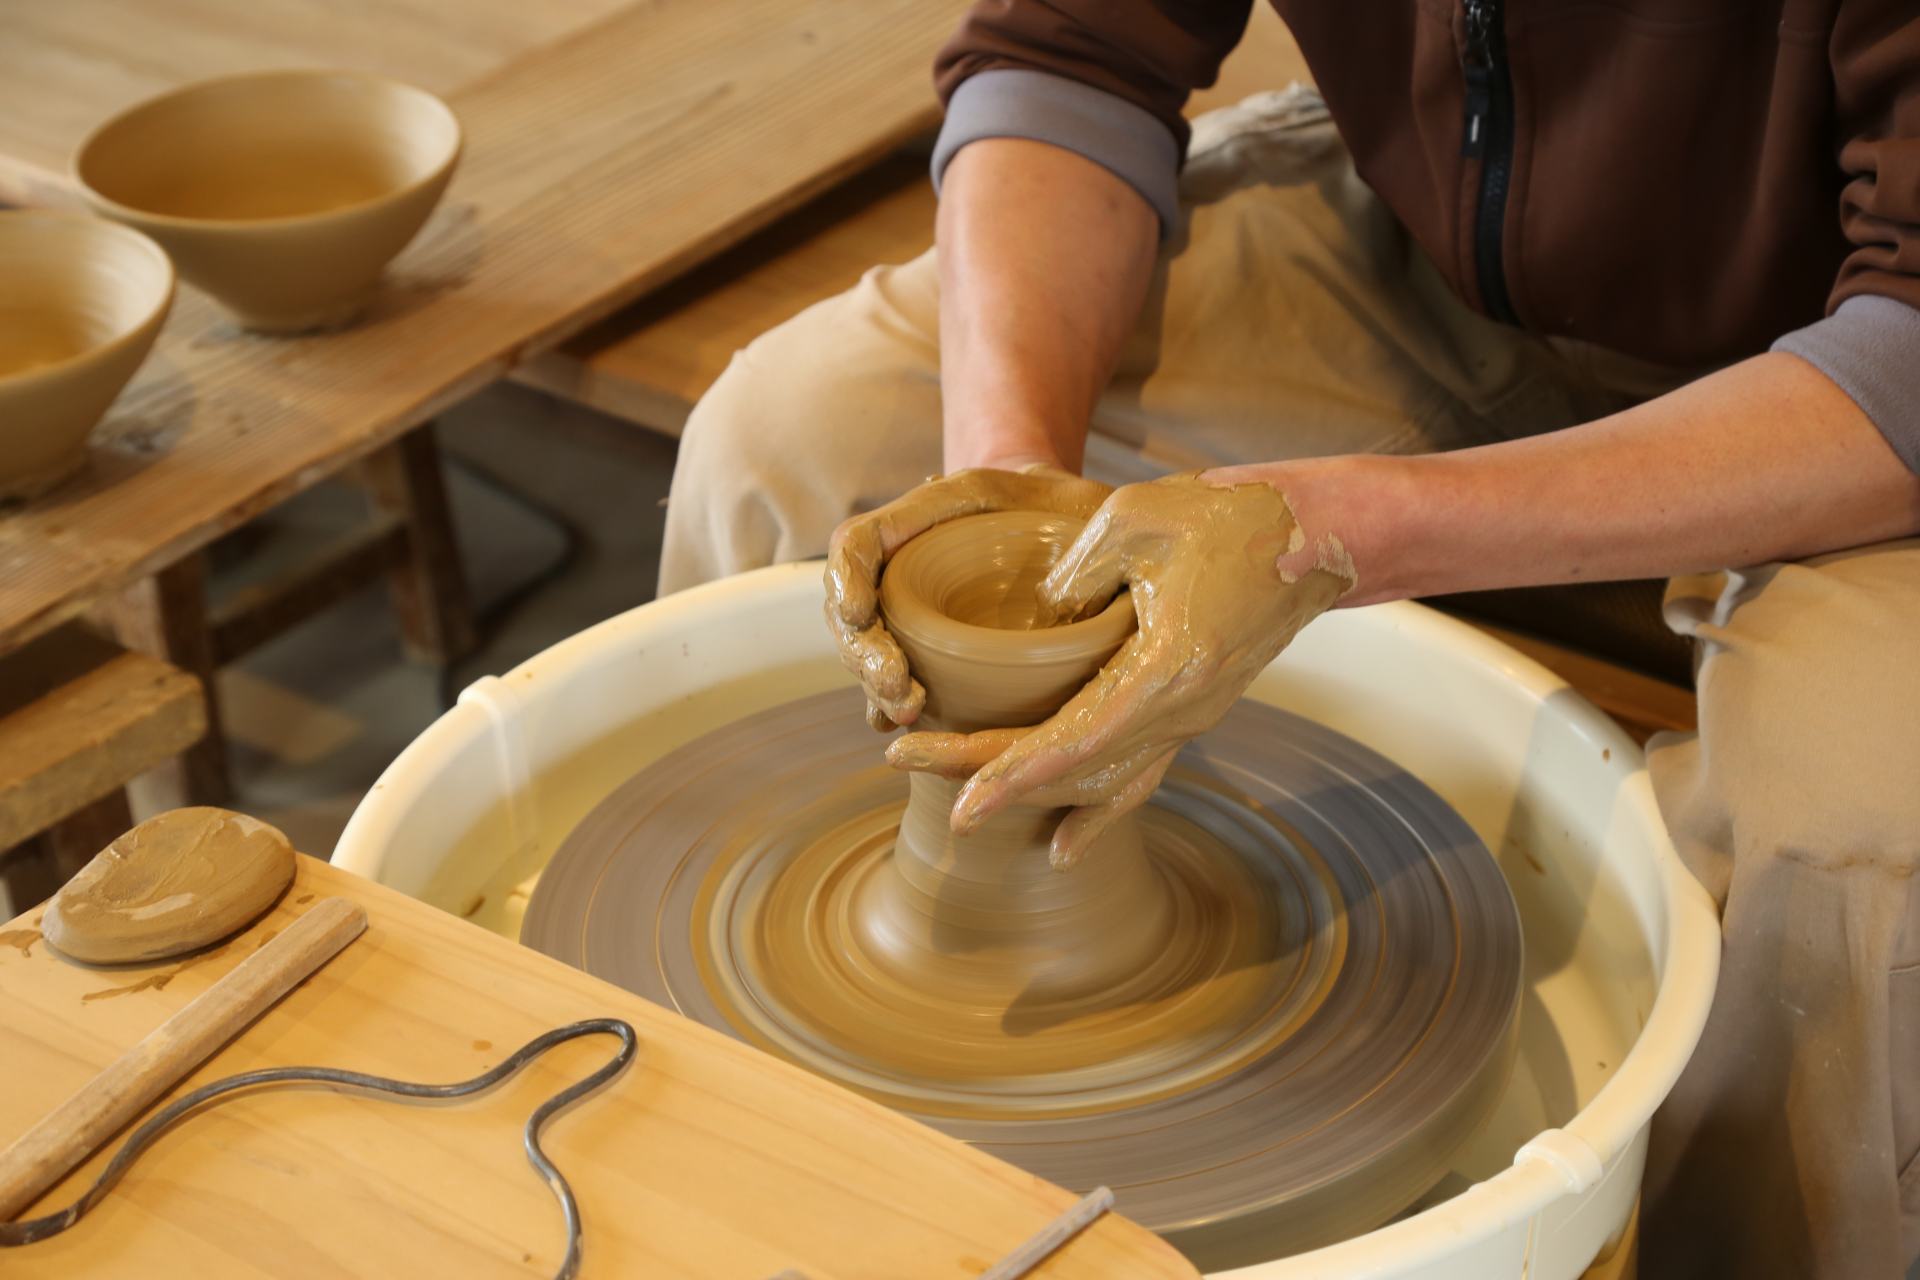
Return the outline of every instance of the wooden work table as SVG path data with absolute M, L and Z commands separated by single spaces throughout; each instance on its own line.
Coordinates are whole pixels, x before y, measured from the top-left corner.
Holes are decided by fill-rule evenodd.
M 461 0 L 457 8 L 439 0 L 170 0 L 64 0 L 57 4 L 11 4 L 5 14 L 6 39 L 0 42 L 0 202 L 23 204 L 67 203 L 72 197 L 67 163 L 75 144 L 107 115 L 188 81 L 214 75 L 287 67 L 343 68 L 391 75 L 442 95 L 609 15 L 632 0 Z
M 90 471 L 21 509 L 0 513 L 0 652 L 83 612 L 91 602 L 169 566 L 245 520 L 385 445 L 513 367 L 708 257 L 929 126 L 938 113 L 927 81 L 932 55 L 960 12 L 960 0 L 873 0 L 857 5 L 802 5 L 789 0 L 563 0 L 544 32 L 525 6 L 361 2 L 342 7 L 311 0 L 199 0 L 165 9 L 176 37 L 146 30 L 143 6 L 80 0 L 10 20 L 0 51 L 0 168 L 14 198 L 60 195 L 56 166 L 81 129 L 149 90 L 211 72 L 320 59 L 354 42 L 437 52 L 429 82 L 485 68 L 447 95 L 466 131 L 466 154 L 445 201 L 419 239 L 391 268 L 385 291 L 360 324 L 340 332 L 286 340 L 238 333 L 195 291 L 184 288 L 154 353 L 97 433 Z M 409 76 L 400 52 L 382 56 L 385 69 Z M 500 22 L 485 39 L 470 33 L 487 13 Z M 30 108 L 8 98 L 32 92 Z
M 0 1078 L 0 1141 L 3 1145 L 324 895 L 343 894 L 366 906 L 369 930 L 169 1095 L 235 1072 L 273 1065 L 327 1065 L 434 1083 L 471 1077 L 541 1032 L 576 1020 L 618 1016 L 636 1026 L 641 1050 L 622 1077 L 549 1124 L 543 1143 L 582 1201 L 585 1276 L 765 1280 L 790 1267 L 812 1280 L 963 1280 L 1016 1246 L 1074 1202 L 1075 1196 L 916 1123 L 596 979 L 383 887 L 303 857 L 294 887 L 271 914 L 219 950 L 168 964 L 106 971 L 67 963 L 32 936 L 36 911 L 0 928 Z M 468 1103 L 421 1106 L 313 1089 L 267 1091 L 224 1103 L 187 1121 L 152 1148 L 93 1213 L 64 1235 L 0 1255 L 7 1276 L 330 1277 L 369 1275 L 550 1276 L 564 1247 L 559 1207 L 520 1151 L 521 1126 L 539 1102 L 607 1061 L 616 1042 L 595 1036 L 561 1046 L 494 1093 Z M 1069 1244 L 1035 1275 L 1106 1280 L 1197 1275 L 1167 1244 L 1135 1224 L 1110 1214 Z M 35 1216 L 71 1202 L 105 1162 L 103 1151 L 27 1214 Z

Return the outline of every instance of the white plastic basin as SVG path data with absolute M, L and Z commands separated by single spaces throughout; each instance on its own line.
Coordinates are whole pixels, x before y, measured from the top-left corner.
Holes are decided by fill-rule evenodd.
M 1313 624 L 1251 687 L 1248 695 L 1322 721 L 1396 760 L 1447 798 L 1494 850 L 1520 904 L 1528 960 L 1519 1063 L 1494 1119 L 1423 1206 L 1382 1228 L 1322 1250 L 1221 1273 L 1236 1280 L 1419 1276 L 1435 1280 L 1572 1280 L 1617 1246 L 1637 1199 L 1649 1119 L 1692 1052 L 1707 1013 L 1717 969 L 1719 939 L 1713 905 L 1676 859 L 1659 818 L 1638 748 L 1613 723 L 1544 668 L 1467 626 L 1418 605 L 1398 604 L 1332 613 Z M 334 862 L 514 937 L 530 886 L 559 843 L 597 802 L 649 761 L 717 725 L 775 703 L 846 684 L 820 619 L 822 588 L 817 564 L 762 569 L 644 606 L 578 634 L 501 677 L 483 678 L 394 761 L 349 821 Z

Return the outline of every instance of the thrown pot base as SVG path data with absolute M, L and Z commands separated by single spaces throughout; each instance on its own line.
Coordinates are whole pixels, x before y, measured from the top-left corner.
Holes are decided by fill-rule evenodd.
M 372 303 L 377 286 L 370 286 L 346 300 L 285 313 L 268 313 L 244 312 L 230 307 L 226 308 L 229 319 L 238 327 L 252 333 L 271 336 L 295 336 L 344 329 L 352 326 Z
M 23 474 L 0 474 L 0 502 L 29 500 L 50 491 L 85 469 L 90 457 L 84 447 L 50 465 L 42 466 Z

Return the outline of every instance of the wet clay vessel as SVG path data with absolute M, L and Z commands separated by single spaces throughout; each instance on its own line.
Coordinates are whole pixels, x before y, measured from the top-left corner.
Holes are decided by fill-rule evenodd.
M 806 698 L 687 743 L 608 796 L 559 848 L 533 893 L 521 940 L 911 1114 L 1069 1188 L 1112 1185 L 1124 1212 L 1165 1235 L 1206 1269 L 1221 1269 L 1332 1241 L 1379 1224 L 1430 1188 L 1488 1113 L 1511 1065 L 1521 977 L 1518 917 L 1509 890 L 1482 843 L 1429 789 L 1377 754 L 1315 723 L 1248 701 L 1180 755 L 1155 800 L 1066 873 L 1049 868 L 1046 844 L 1059 811 L 1015 807 L 964 839 L 949 834 L 953 782 L 888 770 L 853 690 Z M 929 728 L 1031 725 L 1059 706 L 1126 640 L 1135 623 L 1126 596 L 1086 622 L 1036 630 L 1033 587 L 1079 528 L 1073 520 L 1024 512 L 954 520 L 901 549 L 882 577 L 882 611 L 928 691 Z
M 872 955 L 907 982 L 951 970 L 945 955 L 990 957 L 999 970 L 992 985 L 971 994 L 1003 1010 L 1019 998 L 1061 998 L 1109 990 L 1152 968 L 1152 958 L 1171 943 L 1171 907 L 1131 821 L 1119 821 L 1090 853 L 1098 870 L 1087 876 L 1059 874 L 1047 862 L 1048 840 L 1062 813 L 1045 807 L 1015 806 L 961 841 L 952 834 L 948 818 L 961 783 L 924 772 L 909 776 L 910 798 L 890 862 L 854 906 L 856 925 Z M 1037 589 L 1044 572 L 1068 545 L 1080 522 L 1036 513 L 1004 513 L 954 522 L 905 546 L 888 566 L 882 582 L 881 614 L 929 696 L 917 729 L 960 732 L 1038 724 L 1059 708 L 1112 657 L 1136 626 L 1130 595 L 1122 594 L 1094 617 L 1067 625 L 1041 628 Z
M 86 464 L 86 439 L 148 353 L 171 305 L 174 277 L 167 257 L 150 239 L 134 231 L 78 213 L 30 211 L 0 211 L 0 499 L 31 497 L 50 488 Z
M 416 234 L 447 187 L 461 148 L 461 130 L 449 106 L 423 90 L 370 74 L 323 71 L 281 71 L 206 80 L 141 103 L 100 125 L 76 150 L 72 170 L 86 198 L 99 213 L 144 231 L 166 248 L 184 279 L 213 296 L 243 326 L 261 331 L 292 332 L 347 323 L 367 304 L 386 265 Z

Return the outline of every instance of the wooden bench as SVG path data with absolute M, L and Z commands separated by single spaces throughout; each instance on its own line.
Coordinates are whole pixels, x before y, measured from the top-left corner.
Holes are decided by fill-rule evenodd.
M 12 908 L 0 902 L 0 919 L 23 910 L 42 899 L 132 823 L 125 788 L 133 779 L 176 758 L 200 739 L 208 724 L 201 683 L 192 675 L 154 657 L 126 651 L 78 624 L 70 624 L 0 659 L 0 885 Z

